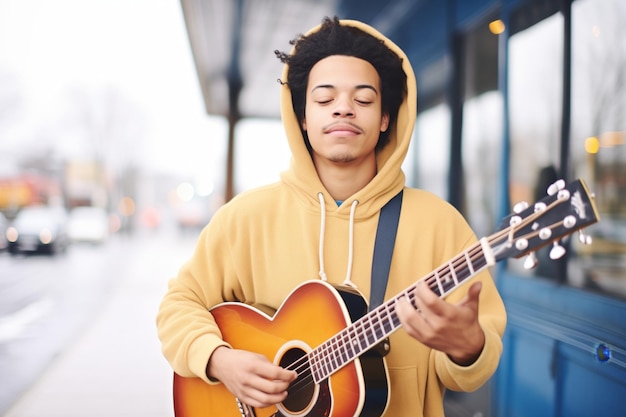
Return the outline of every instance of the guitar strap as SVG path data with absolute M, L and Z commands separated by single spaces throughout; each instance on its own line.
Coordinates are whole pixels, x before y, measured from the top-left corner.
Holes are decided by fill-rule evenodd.
M 398 225 L 403 193 L 402 189 L 401 191 L 382 207 L 379 218 L 373 256 L 370 293 L 369 311 L 372 311 L 383 303 L 389 275 L 391 261 L 396 238 L 396 234 Z M 370 360 L 367 356 L 382 357 L 389 353 L 390 349 L 389 337 L 385 339 L 372 348 L 361 360 L 366 361 Z
M 390 265 L 394 247 L 402 200 L 403 192 L 402 190 L 381 208 L 374 249 L 372 266 L 369 310 L 371 311 L 383 303 L 390 269 Z

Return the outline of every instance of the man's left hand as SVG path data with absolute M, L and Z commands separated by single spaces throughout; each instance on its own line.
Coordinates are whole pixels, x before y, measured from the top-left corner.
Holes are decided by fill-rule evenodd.
M 414 297 L 413 306 L 405 296 L 396 303 L 396 310 L 399 319 L 405 331 L 411 336 L 430 348 L 444 352 L 457 364 L 465 366 L 470 365 L 479 357 L 484 345 L 485 339 L 484 333 L 478 322 L 479 295 L 482 287 L 482 282 L 472 283 L 465 298 L 455 304 L 451 304 L 440 298 L 431 290 L 425 282 L 419 282 L 413 293 Z

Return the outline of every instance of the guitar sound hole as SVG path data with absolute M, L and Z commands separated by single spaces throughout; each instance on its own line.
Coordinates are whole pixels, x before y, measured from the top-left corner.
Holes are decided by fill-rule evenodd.
M 282 403 L 283 408 L 288 412 L 292 414 L 298 414 L 310 407 L 316 394 L 316 385 L 313 380 L 308 362 L 304 357 L 307 353 L 296 347 L 285 352 L 280 361 L 279 365 L 284 368 L 296 370 L 298 374 L 297 379 L 291 383 L 288 389 L 288 396 Z

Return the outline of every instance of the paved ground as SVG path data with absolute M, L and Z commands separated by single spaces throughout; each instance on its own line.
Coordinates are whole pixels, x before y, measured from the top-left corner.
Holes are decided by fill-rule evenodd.
M 160 300 L 167 286 L 167 278 L 176 272 L 181 263 L 191 254 L 192 240 L 162 239 L 146 239 L 140 250 L 119 261 L 128 263 L 127 277 L 86 332 L 53 361 L 33 387 L 21 397 L 3 417 L 173 417 L 171 386 L 172 375 L 170 367 L 161 355 L 159 342 L 156 335 L 155 316 Z

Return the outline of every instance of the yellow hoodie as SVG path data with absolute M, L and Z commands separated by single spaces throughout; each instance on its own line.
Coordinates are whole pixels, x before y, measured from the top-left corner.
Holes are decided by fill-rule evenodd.
M 351 283 L 369 300 L 372 256 L 380 208 L 404 187 L 404 196 L 385 300 L 397 295 L 475 243 L 476 237 L 460 214 L 445 201 L 426 191 L 407 188 L 401 166 L 408 149 L 415 121 L 417 97 L 415 77 L 407 57 L 397 46 L 371 27 L 357 21 L 341 21 L 380 38 L 403 59 L 403 68 L 407 76 L 407 97 L 401 106 L 389 143 L 377 156 L 378 173 L 369 184 L 338 206 L 319 180 L 294 113 L 288 86 L 282 85 L 281 113 L 293 157 L 289 170 L 283 173 L 279 182 L 240 194 L 218 210 L 200 235 L 195 252 L 171 282 L 158 312 L 157 324 L 164 354 L 177 374 L 186 377 L 198 377 L 211 384 L 205 373 L 208 358 L 217 346 L 226 345 L 212 316 L 207 310 L 225 301 L 234 301 L 277 309 L 294 289 L 306 280 L 324 279 L 333 284 Z M 483 282 L 480 298 L 479 319 L 485 334 L 485 346 L 479 358 L 469 367 L 458 366 L 442 353 L 428 348 L 409 336 L 401 329 L 391 335 L 391 351 L 385 358 L 389 373 L 390 396 L 384 416 L 443 416 L 443 395 L 445 389 L 471 391 L 485 383 L 497 368 L 502 350 L 501 338 L 506 324 L 505 309 L 489 274 L 486 270 L 472 278 Z M 469 286 L 465 284 L 447 298 L 452 303 L 464 297 Z M 286 65 L 282 79 L 286 81 L 288 69 Z M 320 322 L 324 321 L 324 311 L 319 311 Z M 303 333 L 312 323 L 303 323 Z

